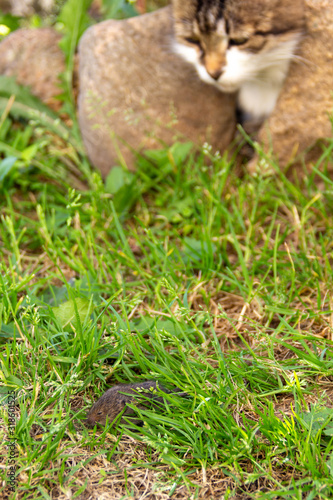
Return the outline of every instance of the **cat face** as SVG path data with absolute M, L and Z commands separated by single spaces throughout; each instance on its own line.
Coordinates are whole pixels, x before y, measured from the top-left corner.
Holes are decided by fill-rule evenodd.
M 176 51 L 187 61 L 194 64 L 202 80 L 215 85 L 225 92 L 238 91 L 245 83 L 270 81 L 280 83 L 285 77 L 289 63 L 304 27 L 304 0 L 173 0 L 174 25 L 176 41 Z

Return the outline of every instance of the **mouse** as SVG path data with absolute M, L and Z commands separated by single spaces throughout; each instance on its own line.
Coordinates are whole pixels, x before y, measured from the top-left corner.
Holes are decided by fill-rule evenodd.
M 141 382 L 125 384 L 118 384 L 108 389 L 94 404 L 88 413 L 85 423 L 88 427 L 94 427 L 97 423 L 105 427 L 107 420 L 110 423 L 114 422 L 119 414 L 123 412 L 121 420 L 124 423 L 123 417 L 135 415 L 135 411 L 127 405 L 129 403 L 135 403 L 135 395 L 140 395 L 151 400 L 152 404 L 157 403 L 163 403 L 163 397 L 156 395 L 157 391 L 161 391 L 167 394 L 174 393 L 182 397 L 188 397 L 187 393 L 182 392 L 178 389 L 170 390 L 166 388 L 161 384 L 153 380 L 149 380 Z M 142 419 L 131 419 L 134 425 L 143 425 Z M 137 408 L 147 408 L 145 404 L 139 403 Z

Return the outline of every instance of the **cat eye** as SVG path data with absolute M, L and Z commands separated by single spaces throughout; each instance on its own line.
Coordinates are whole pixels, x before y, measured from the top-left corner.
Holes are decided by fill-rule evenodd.
M 185 38 L 185 41 L 191 44 L 196 45 L 199 47 L 201 46 L 200 41 L 197 39 L 189 37 Z
M 242 38 L 229 39 L 229 46 L 240 46 L 245 44 L 248 40 L 248 38 L 244 38 L 246 37 Z

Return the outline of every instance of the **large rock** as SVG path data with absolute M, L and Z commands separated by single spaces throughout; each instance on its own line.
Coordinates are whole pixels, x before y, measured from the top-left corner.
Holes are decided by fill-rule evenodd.
M 235 133 L 235 100 L 233 95 L 224 95 L 213 87 L 200 81 L 193 67 L 179 58 L 172 50 L 172 23 L 170 6 L 153 13 L 122 21 L 105 21 L 88 29 L 83 36 L 79 45 L 79 86 L 78 115 L 82 134 L 87 151 L 92 163 L 106 175 L 113 166 L 119 162 L 119 153 L 130 168 L 134 168 L 135 151 L 157 147 L 164 143 L 171 144 L 177 137 L 192 141 L 200 145 L 206 141 L 216 150 L 223 151 L 230 143 Z
M 291 66 L 289 75 L 285 83 L 276 107 L 268 122 L 259 135 L 259 141 L 265 142 L 267 151 L 273 144 L 273 151 L 282 167 L 286 165 L 292 160 L 303 157 L 306 151 L 305 159 L 307 163 L 318 159 L 322 151 L 320 140 L 332 136 L 332 128 L 329 116 L 333 108 L 333 0 L 306 0 L 306 15 L 307 29 L 297 55 Z M 252 167 L 256 166 L 253 161 Z
M 41 29 L 23 29 L 15 31 L 3 40 L 0 45 L 0 74 L 7 76 L 14 76 L 19 84 L 30 86 L 31 92 L 53 108 L 56 108 L 60 106 L 59 102 L 54 97 L 61 93 L 58 76 L 65 68 L 64 56 L 58 45 L 60 39 L 60 35 L 50 28 L 45 28 Z

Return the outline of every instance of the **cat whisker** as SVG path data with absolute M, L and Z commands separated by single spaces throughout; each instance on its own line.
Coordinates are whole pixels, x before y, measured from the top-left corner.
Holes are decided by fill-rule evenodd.
M 306 65 L 310 65 L 316 67 L 316 65 L 308 59 L 304 57 L 300 56 L 296 54 L 290 59 L 294 60 L 299 61 L 305 64 Z

